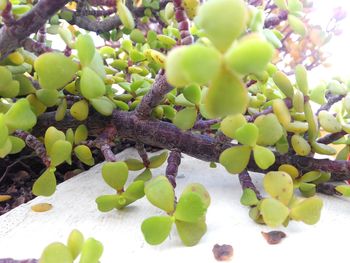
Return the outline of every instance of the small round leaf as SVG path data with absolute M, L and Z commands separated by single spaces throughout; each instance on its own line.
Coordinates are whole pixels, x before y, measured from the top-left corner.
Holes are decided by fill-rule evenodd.
M 169 235 L 173 224 L 173 220 L 171 217 L 167 216 L 156 216 L 148 218 L 142 222 L 141 228 L 142 232 L 147 243 L 151 245 L 157 245 L 162 243 Z

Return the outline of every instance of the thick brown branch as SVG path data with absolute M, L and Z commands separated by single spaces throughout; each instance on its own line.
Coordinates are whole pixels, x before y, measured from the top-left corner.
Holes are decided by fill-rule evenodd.
M 153 85 L 151 89 L 143 98 L 136 110 L 136 115 L 140 117 L 141 118 L 148 118 L 150 115 L 153 108 L 160 104 L 166 94 L 172 90 L 173 88 L 172 86 L 168 84 L 164 71 L 160 71 L 157 76 Z
M 20 47 L 23 40 L 30 36 L 30 34 L 37 32 L 46 22 L 46 21 L 69 2 L 69 0 L 57 0 L 53 1 L 49 0 L 40 0 L 29 12 L 18 20 L 13 23 L 9 26 L 4 25 L 0 30 L 0 58 L 3 58 L 17 48 Z
M 218 162 L 220 154 L 227 148 L 235 146 L 235 144 L 229 142 L 225 143 L 221 143 L 215 138 L 209 135 L 195 134 L 189 131 L 182 131 L 171 123 L 152 119 L 146 119 L 138 117 L 134 112 L 127 112 L 115 110 L 111 118 L 102 117 L 97 113 L 91 114 L 85 124 L 89 130 L 89 134 L 96 135 L 100 133 L 102 129 L 111 123 L 117 128 L 117 136 L 161 148 L 171 150 L 178 150 L 195 158 L 210 162 Z M 276 163 L 267 170 L 277 170 L 280 165 L 288 163 L 303 171 L 319 170 L 332 173 L 332 180 L 341 180 L 350 179 L 350 162 L 344 161 L 334 161 L 327 159 L 317 159 L 288 154 L 282 155 L 275 153 Z M 53 112 L 39 117 L 37 127 L 41 134 L 50 126 L 54 125 L 59 129 L 75 128 L 83 122 L 76 122 L 68 113 L 64 120 L 56 123 Z M 251 159 L 248 165 L 247 170 L 255 172 L 266 172 L 257 167 L 253 159 Z
M 23 47 L 25 49 L 37 55 L 39 55 L 48 52 L 52 52 L 53 50 L 52 48 L 48 47 L 43 43 L 34 41 L 34 40 L 30 38 L 27 38 L 21 42 L 21 44 Z
M 24 140 L 27 146 L 34 150 L 38 157 L 40 157 L 45 165 L 48 167 L 50 166 L 50 159 L 48 155 L 47 154 L 44 144 L 36 138 L 36 137 L 29 133 L 24 131 L 15 131 L 13 135 Z
M 108 125 L 103 131 L 94 142 L 94 146 L 100 149 L 106 161 L 113 162 L 117 161 L 116 157 L 111 148 L 112 145 L 114 145 L 114 141 L 117 132 L 115 127 L 111 125 Z

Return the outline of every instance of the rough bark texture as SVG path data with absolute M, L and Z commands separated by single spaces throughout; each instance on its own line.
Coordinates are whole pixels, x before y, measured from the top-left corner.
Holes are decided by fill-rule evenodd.
M 212 136 L 195 133 L 188 131 L 183 131 L 179 129 L 171 123 L 154 119 L 144 119 L 139 117 L 133 112 L 127 112 L 115 110 L 111 117 L 102 117 L 97 112 L 90 115 L 87 121 L 83 122 L 76 121 L 68 113 L 64 120 L 57 122 L 54 119 L 54 113 L 46 113 L 39 117 L 34 135 L 40 135 L 50 126 L 54 126 L 59 129 L 65 130 L 69 128 L 75 129 L 79 124 L 85 123 L 89 130 L 89 134 L 94 135 L 98 135 L 104 127 L 110 124 L 114 125 L 117 130 L 117 136 L 153 146 L 170 150 L 178 149 L 181 152 L 202 160 L 210 162 L 218 162 L 221 152 L 230 147 L 236 146 L 235 144 L 228 142 L 221 143 Z M 270 167 L 269 170 L 277 170 L 280 165 L 287 163 L 293 165 L 302 171 L 320 170 L 327 172 L 332 172 L 332 180 L 341 180 L 350 179 L 350 162 L 344 161 L 334 161 L 327 159 L 315 159 L 311 157 L 305 157 L 287 154 L 281 155 L 275 152 L 276 160 L 275 164 Z M 247 167 L 249 171 L 264 172 L 257 167 L 253 159 L 251 159 Z
M 53 1 L 49 0 L 40 0 L 27 14 L 10 25 L 4 25 L 0 30 L 0 58 L 3 58 L 7 55 L 12 51 L 21 46 L 22 41 L 29 37 L 32 33 L 36 32 L 44 25 L 46 21 L 69 2 L 69 0 L 57 0 Z

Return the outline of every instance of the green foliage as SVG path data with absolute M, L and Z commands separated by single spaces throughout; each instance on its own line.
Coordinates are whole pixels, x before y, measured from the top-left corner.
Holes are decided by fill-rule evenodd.
M 125 189 L 125 185 L 127 181 L 128 177 L 128 165 L 124 162 L 106 162 L 102 168 L 102 176 L 105 182 L 112 188 L 116 190 L 116 194 L 110 195 L 104 195 L 97 197 L 95 201 L 99 210 L 102 212 L 107 212 L 116 209 L 120 210 L 141 198 L 145 195 L 144 188 L 144 180 L 138 179 L 133 182 Z
M 240 113 L 244 113 L 246 109 L 248 102 L 247 89 L 243 85 L 240 79 L 236 76 L 223 70 L 221 70 L 219 74 L 212 80 L 205 101 L 205 106 L 208 113 L 211 118 L 224 117 L 228 115 Z M 223 98 L 222 94 L 226 94 Z
M 154 146 L 165 145 L 168 150 L 176 150 L 190 139 L 188 147 L 198 147 L 186 153 L 212 161 L 209 166 L 214 169 L 218 160 L 229 173 L 235 174 L 251 170 L 265 171 L 263 186 L 267 196 L 261 199 L 253 187 L 242 184 L 241 204 L 250 207 L 249 215 L 255 222 L 274 227 L 287 226 L 290 220 L 313 224 L 319 220 L 322 203 L 315 192 L 345 167 L 340 161 L 326 167 L 311 163 L 313 154 L 336 155 L 337 160 L 349 160 L 350 107 L 349 82 L 339 77 L 319 83 L 310 89 L 307 70 L 324 61 L 323 46 L 336 32 L 331 29 L 326 32 L 306 19 L 310 4 L 300 0 L 274 0 L 270 4 L 239 0 L 182 0 L 182 7 L 175 7 L 171 1 L 164 6 L 157 0 L 135 1 L 133 5 L 117 0 L 114 14 L 109 15 L 110 10 L 92 7 L 88 0 L 80 14 L 73 2 L 61 10 L 56 10 L 54 5 L 49 6 L 53 15 L 47 23 L 40 25 L 48 34 L 57 36 L 67 47 L 65 51 L 44 52 L 53 46 L 42 32 L 28 32 L 33 28 L 19 23 L 12 25 L 16 41 L 7 43 L 0 64 L 0 158 L 6 158 L 6 163 L 15 164 L 29 149 L 35 151 L 47 167 L 33 185 L 33 195 L 51 196 L 56 188 L 55 172 L 61 174 L 74 161 L 79 162 L 79 168 L 94 165 L 105 152 L 105 138 L 114 152 L 125 139 Z M 147 242 L 153 245 L 162 243 L 169 235 L 174 224 L 184 245 L 191 246 L 198 243 L 207 230 L 205 218 L 211 200 L 209 194 L 203 185 L 196 183 L 187 185 L 178 199 L 175 195 L 175 190 L 165 175 L 152 178 L 151 169 L 159 168 L 168 160 L 170 170 L 176 166 L 165 151 L 146 160 L 130 159 L 102 164 L 102 178 L 113 192 L 96 197 L 97 208 L 103 212 L 124 208 L 146 195 L 147 199 L 167 214 L 146 219 L 140 227 Z M 68 244 L 54 243 L 45 249 L 40 262 L 71 262 L 80 256 L 82 263 L 97 263 L 102 253 L 102 245 L 92 238 L 85 240 L 81 233 L 75 229 L 68 238 Z M 36 6 L 19 0 L 11 0 L 12 8 L 11 13 L 16 21 L 34 7 L 32 14 L 37 14 Z M 326 185 L 337 195 L 350 197 L 348 185 Z M 83 14 L 91 12 L 80 23 L 98 33 L 93 38 L 89 31 L 66 25 L 77 23 Z M 99 126 L 98 118 L 116 128 L 116 138 L 109 138 L 109 130 Z M 335 142 L 320 142 L 319 137 L 334 138 L 341 133 L 347 135 Z M 341 99 L 320 110 L 311 105 L 310 100 L 320 105 Z M 93 13 L 107 13 L 100 18 L 107 23 L 98 23 Z M 213 156 L 198 151 L 213 146 Z M 167 136 L 158 138 L 159 127 L 164 127 Z M 132 179 L 128 184 L 129 171 L 139 171 Z M 94 42 L 95 38 L 105 45 L 96 49 Z M 0 0 L 0 11 L 6 7 L 6 1 Z M 138 105 L 148 107 L 149 117 Z M 342 146 L 342 150 L 337 152 L 332 143 Z M 290 160 L 294 163 L 280 165 L 283 160 Z M 334 19 L 334 30 L 338 28 L 338 18 Z M 304 198 L 293 195 L 295 188 Z M 190 20 L 180 16 L 184 10 Z M 266 19 L 267 8 L 273 16 Z M 289 74 L 295 72 L 295 81 Z M 131 125 L 124 126 L 124 119 Z M 283 27 L 294 31 L 289 33 Z M 20 35 L 29 37 L 23 40 Z M 3 11 L 3 23 L 6 15 Z
M 241 127 L 237 129 L 235 133 L 235 137 L 239 143 L 253 147 L 255 146 L 259 135 L 259 130 L 256 125 L 250 123 L 246 123 L 248 124 L 245 124 Z
M 291 177 L 287 173 L 283 172 L 269 172 L 264 176 L 263 185 L 266 192 L 272 197 L 278 200 L 284 204 L 284 205 L 288 205 L 293 195 L 293 181 Z
M 149 158 L 150 163 L 148 167 L 149 168 L 157 168 L 161 166 L 167 160 L 168 156 L 168 152 L 166 151 L 165 151 L 158 155 L 155 155 Z
M 98 263 L 101 256 L 103 252 L 103 247 L 102 243 L 97 240 L 93 238 L 89 238 L 85 241 L 83 235 L 79 230 L 74 229 L 70 234 L 67 241 L 67 245 L 59 242 L 55 242 L 48 245 L 43 251 L 39 260 L 40 263 L 73 263 L 76 258 L 80 255 L 79 263 Z
M 269 113 L 271 114 L 259 116 L 254 122 L 254 124 L 258 127 L 259 131 L 259 136 L 257 142 L 260 145 L 266 146 L 267 145 L 273 145 L 282 137 L 283 133 L 283 129 L 279 122 L 275 114 Z
M 56 89 L 63 88 L 66 84 L 72 80 L 75 74 L 78 70 L 78 65 L 69 58 L 60 53 L 46 53 L 36 58 L 34 66 L 35 70 L 39 78 L 39 82 L 42 88 L 47 89 Z
M 255 191 L 250 188 L 245 188 L 243 191 L 243 193 L 240 200 L 241 204 L 247 206 L 254 206 L 258 204 L 259 200 L 258 201 Z
M 186 108 L 177 112 L 173 120 L 174 125 L 179 128 L 183 130 L 187 130 L 192 128 L 194 126 L 197 116 L 197 112 L 196 108 L 192 107 L 187 107 L 189 108 Z
M 73 258 L 69 250 L 64 244 L 57 242 L 56 242 L 47 246 L 43 252 L 40 259 L 40 263 L 73 263 Z
M 251 150 L 249 146 L 237 146 L 227 149 L 221 153 L 219 161 L 225 167 L 227 171 L 234 174 L 242 172 L 246 167 L 249 161 L 250 156 L 251 154 Z
M 193 192 L 187 192 L 189 193 L 182 194 L 176 207 L 176 210 L 174 214 L 175 218 L 181 221 L 188 222 L 192 222 L 192 223 L 196 222 L 205 214 L 206 210 L 206 209 L 203 204 L 203 202 L 201 198 L 197 193 Z
M 102 79 L 93 70 L 88 67 L 85 67 L 82 71 L 80 82 L 80 90 L 83 96 L 87 99 L 92 99 L 100 97 L 105 94 L 105 85 Z
M 254 158 L 255 161 L 258 166 L 259 167 L 264 170 L 268 168 L 275 163 L 275 156 L 273 152 L 269 149 L 265 147 L 257 145 L 256 145 L 253 150 L 253 154 Z
M 242 34 L 246 27 L 246 23 L 248 18 L 248 14 L 247 10 L 246 5 L 243 1 L 239 0 L 211 0 L 200 6 L 196 20 L 195 20 L 199 27 L 202 28 L 208 37 L 212 42 L 221 52 L 225 52 L 231 45 L 234 40 Z M 233 20 L 232 18 L 236 18 Z
M 172 85 L 179 87 L 189 85 L 195 83 L 202 85 L 207 83 L 219 72 L 221 60 L 220 55 L 214 48 L 207 47 L 202 45 L 196 44 L 197 45 L 185 46 L 179 47 L 174 49 L 168 54 L 166 62 L 166 73 L 168 82 Z
M 172 218 L 168 216 L 155 216 L 153 217 L 147 218 L 147 219 L 143 221 L 141 228 L 143 234 L 147 243 L 151 244 L 152 245 L 156 245 L 160 244 L 165 241 L 165 240 L 168 236 L 170 233 L 173 223 L 174 222 Z
M 70 234 L 67 241 L 67 246 L 70 251 L 70 252 L 72 256 L 75 260 L 80 253 L 82 249 L 84 243 L 84 239 L 83 234 L 79 231 L 75 229 L 70 233 Z
M 147 242 L 152 245 L 156 245 L 162 243 L 169 235 L 174 221 L 180 237 L 184 245 L 191 246 L 197 244 L 206 231 L 205 214 L 210 203 L 210 198 L 209 194 L 203 185 L 196 183 L 187 185 L 180 197 L 176 207 L 174 205 L 174 191 L 165 176 L 159 176 L 146 184 L 145 192 L 148 199 L 152 204 L 167 212 L 168 216 L 155 216 L 144 220 L 141 227 L 142 232 Z M 156 191 L 160 191 L 162 186 L 164 188 L 169 188 L 168 192 L 164 194 L 156 196 Z M 170 204 L 165 204 L 164 197 L 168 200 Z M 170 209 L 164 209 L 168 207 Z
M 146 183 L 145 188 L 145 194 L 148 200 L 155 206 L 169 213 L 173 212 L 174 210 L 175 195 L 173 187 L 165 176 L 159 176 L 155 178 Z
M 32 111 L 29 104 L 28 100 L 24 99 L 18 99 L 11 107 L 6 113 L 4 117 L 7 128 L 11 131 L 13 131 L 17 129 L 24 130 L 28 130 L 32 128 L 36 125 L 37 119 L 35 115 Z
M 245 75 L 251 73 L 259 73 L 264 70 L 272 58 L 274 51 L 274 49 L 271 44 L 262 38 L 257 35 L 251 34 L 253 35 L 248 35 L 241 39 L 237 44 L 232 46 L 225 54 L 225 60 L 230 69 L 241 74 Z
M 122 190 L 125 184 L 128 177 L 128 169 L 127 165 L 123 162 L 108 162 L 103 165 L 102 170 L 102 175 L 104 180 L 108 185 L 116 190 Z
M 84 66 L 88 66 L 91 62 L 94 56 L 95 52 L 95 46 L 93 40 L 91 36 L 86 34 L 87 35 L 80 34 L 77 39 L 75 45 L 76 50 L 77 48 L 78 53 L 78 57 L 80 61 L 80 63 Z
M 54 174 L 55 169 L 53 168 L 49 168 L 36 180 L 33 186 L 32 190 L 33 194 L 39 196 L 39 195 L 44 196 L 50 196 L 55 192 L 56 188 L 56 178 Z
M 289 213 L 289 209 L 281 202 L 275 199 L 271 198 L 266 198 L 265 200 L 264 198 L 260 204 L 260 211 L 264 221 L 268 226 L 272 227 L 276 227 L 282 224 L 287 218 Z
M 292 219 L 297 221 L 301 221 L 307 224 L 312 225 L 318 222 L 320 218 L 321 208 L 322 210 L 323 203 L 321 199 L 317 197 L 311 197 L 309 198 L 304 200 L 296 204 L 291 210 L 290 215 Z

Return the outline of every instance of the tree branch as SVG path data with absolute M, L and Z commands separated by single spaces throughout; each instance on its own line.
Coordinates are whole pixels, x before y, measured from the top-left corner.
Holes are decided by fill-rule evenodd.
M 50 166 L 50 162 L 51 162 L 49 157 L 47 154 L 44 144 L 36 138 L 36 137 L 29 133 L 24 131 L 15 131 L 13 135 L 24 140 L 27 146 L 34 150 L 37 155 L 37 156 L 41 158 L 45 166 L 48 167 Z
M 181 152 L 175 149 L 176 150 L 171 151 L 171 152 L 168 158 L 167 163 L 166 172 L 166 176 L 167 178 L 174 188 L 176 187 L 176 177 L 178 172 L 178 168 L 181 162 Z
M 259 191 L 256 187 L 252 181 L 252 180 L 247 170 L 242 171 L 244 172 L 239 173 L 238 178 L 239 176 L 239 181 L 241 185 L 242 189 L 243 190 L 247 188 L 248 188 L 252 189 L 255 193 L 257 198 L 260 200 L 262 199 L 262 197 Z
M 0 59 L 6 57 L 10 53 L 17 48 L 21 46 L 22 41 L 29 37 L 33 33 L 37 32 L 46 22 L 46 21 L 69 2 L 69 0 L 57 0 L 53 1 L 49 0 L 40 0 L 29 12 L 9 26 L 5 25 L 0 29 Z
M 163 70 L 159 72 L 151 89 L 142 99 L 135 112 L 138 117 L 143 118 L 149 118 L 150 115 L 153 108 L 160 104 L 166 94 L 172 90 L 173 88 L 172 86 L 168 84 L 166 78 L 165 73 Z
M 43 134 L 48 127 L 53 125 L 58 129 L 65 130 L 69 128 L 75 129 L 79 124 L 85 123 L 89 130 L 89 135 L 98 135 L 104 127 L 112 123 L 117 129 L 117 136 L 123 138 L 141 142 L 145 144 L 160 148 L 171 150 L 177 149 L 181 152 L 201 160 L 211 162 L 219 162 L 220 154 L 226 149 L 237 145 L 229 142 L 220 143 L 215 137 L 207 135 L 193 133 L 190 131 L 183 131 L 179 129 L 171 123 L 154 119 L 145 119 L 138 116 L 133 112 L 129 112 L 114 110 L 112 117 L 102 117 L 99 113 L 94 113 L 89 116 L 88 120 L 81 122 L 75 120 L 67 113 L 65 118 L 61 122 L 56 122 L 54 118 L 54 113 L 45 113 L 38 118 L 35 134 Z M 346 161 L 323 159 L 317 159 L 295 155 L 286 154 L 282 155 L 275 152 L 276 161 L 269 169 L 265 171 L 257 167 L 252 157 L 247 167 L 247 171 L 259 172 L 276 171 L 280 165 L 287 163 L 293 165 L 302 172 L 317 170 L 333 173 L 331 180 L 343 180 L 350 179 L 350 162 Z

